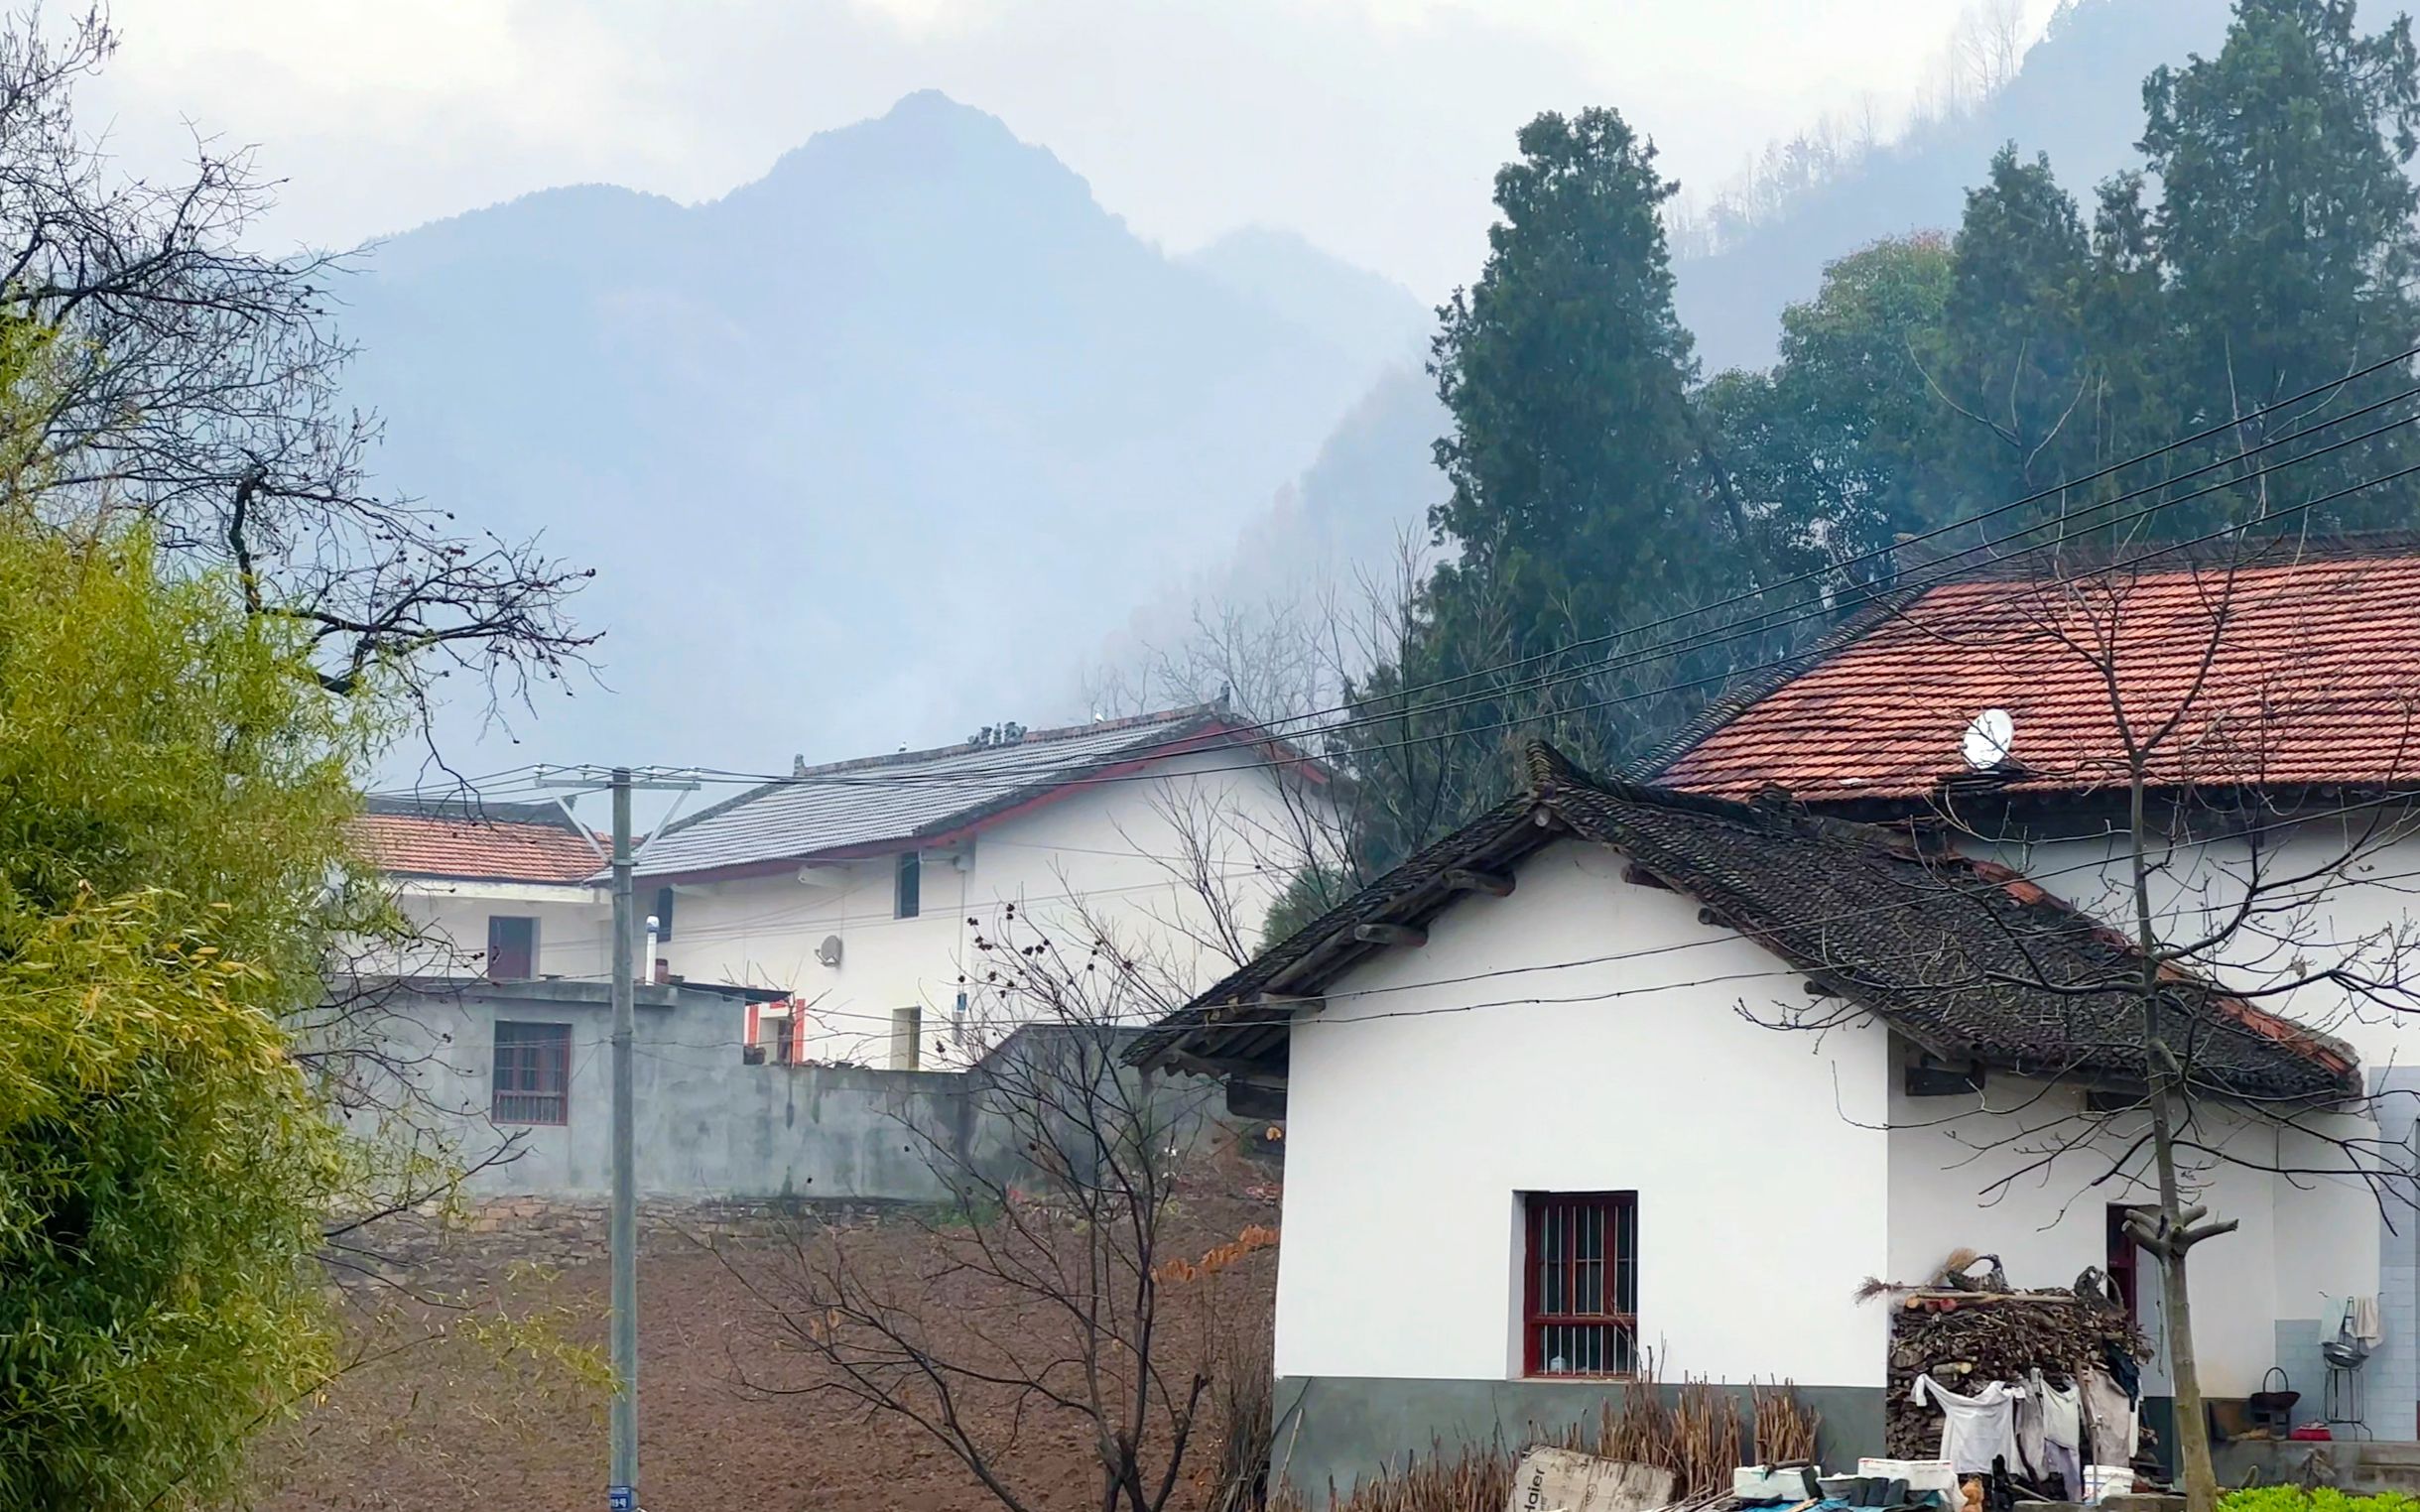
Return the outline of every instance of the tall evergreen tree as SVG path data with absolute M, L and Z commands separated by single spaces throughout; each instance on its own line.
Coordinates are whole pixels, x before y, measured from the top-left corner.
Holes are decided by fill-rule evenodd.
M 1539 116 L 1519 133 L 1520 157 L 1497 173 L 1489 254 L 1478 281 L 1443 306 L 1431 366 L 1454 427 L 1435 451 L 1453 491 L 1430 515 L 1438 543 L 1453 550 L 1414 604 L 1402 653 L 1357 689 L 1357 716 L 1340 752 L 1375 801 L 1366 860 L 1383 865 L 1494 798 L 1502 785 L 1501 753 L 1531 732 L 1549 731 L 1599 764 L 1616 762 L 1703 698 L 1633 698 L 1646 686 L 1687 679 L 1672 661 L 1632 665 L 1611 631 L 1753 582 L 1745 537 L 1754 526 L 1692 403 L 1692 342 L 1675 315 L 1662 208 L 1677 188 L 1657 171 L 1654 148 L 1610 109 Z
M 2091 268 L 2091 247 L 2076 202 L 2057 183 L 2046 156 L 2023 161 L 2012 144 L 1993 156 L 1985 183 L 1970 191 L 1952 257 L 1951 284 L 1938 335 L 1927 355 L 1935 392 L 1947 414 L 1940 417 L 1936 456 L 1942 479 L 1960 515 L 2035 492 L 2086 470 L 2097 364 L 2077 303 Z
M 2357 30 L 2354 0 L 2238 0 L 2226 42 L 2216 57 L 2156 70 L 2145 85 L 2146 127 L 2140 146 L 2163 194 L 2150 228 L 2165 277 L 2172 328 L 2170 382 L 2189 423 L 2223 423 L 2420 343 L 2420 308 L 2410 288 L 2420 267 L 2412 215 L 2420 200 L 2404 171 L 2420 142 L 2420 72 L 2407 16 L 2368 36 Z M 2275 486 L 2246 485 L 2238 509 L 2275 511 L 2388 470 L 2419 453 L 2406 430 L 2296 468 Z M 2372 491 L 2332 507 L 2312 529 L 2386 523 L 2409 518 L 2409 491 Z M 2247 445 L 2377 397 L 2367 390 L 2241 428 Z
M 1497 174 L 1489 256 L 1477 283 L 1445 306 L 1432 366 L 1455 430 L 1435 447 L 1453 494 L 1431 514 L 1433 527 L 1460 550 L 1459 573 L 1482 573 L 1508 594 L 1517 611 L 1601 624 L 1631 606 L 1642 588 L 1728 579 L 1732 559 L 1694 482 L 1700 458 L 1687 390 L 1696 372 L 1691 340 L 1675 315 L 1661 207 L 1678 188 L 1656 170 L 1654 149 L 1611 110 L 1592 109 L 1572 118 L 1543 114 L 1520 133 L 1521 158 Z

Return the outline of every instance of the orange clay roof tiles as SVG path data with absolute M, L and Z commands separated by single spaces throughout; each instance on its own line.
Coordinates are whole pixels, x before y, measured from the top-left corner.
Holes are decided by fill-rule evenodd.
M 599 869 L 599 852 L 583 833 L 559 817 L 551 820 L 441 813 L 407 814 L 371 812 L 356 818 L 353 830 L 365 853 L 386 872 L 403 875 L 542 883 L 578 883 Z
M 2235 567 L 2185 565 L 1946 582 L 1906 598 L 1713 728 L 1662 767 L 1658 781 L 1683 790 L 1741 798 L 1775 785 L 1808 803 L 1919 799 L 1970 773 L 1961 746 L 1969 722 L 1987 707 L 2007 709 L 2015 728 L 2001 790 L 2012 795 L 2072 794 L 2127 785 L 2117 710 L 2137 733 L 2178 721 L 2150 758 L 2149 775 L 2160 785 L 2377 786 L 2420 778 L 2420 559 L 2405 542 L 2396 550 Z

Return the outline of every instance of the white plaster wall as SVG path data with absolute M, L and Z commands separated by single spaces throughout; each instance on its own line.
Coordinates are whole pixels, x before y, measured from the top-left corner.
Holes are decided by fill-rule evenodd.
M 2388 816 L 2366 809 L 2352 816 L 2263 833 L 2256 864 L 2250 839 L 2232 838 L 2179 847 L 2151 882 L 2154 914 L 2165 939 L 2196 939 L 2225 922 L 2246 898 L 2254 876 L 2268 887 L 2302 878 L 2262 899 L 2265 907 L 2291 902 L 2240 930 L 2209 963 L 2240 987 L 2267 987 L 2317 967 L 2344 966 L 2420 981 L 2420 943 L 2406 947 L 2400 935 L 2414 930 L 2414 904 L 2420 901 L 2420 835 L 2384 843 L 2368 830 Z M 2133 925 L 2125 844 L 2115 836 L 2000 846 L 1995 854 L 2067 900 L 2128 931 Z M 2357 998 L 2324 981 L 2263 1001 L 2263 1006 L 2348 1041 L 2368 1069 L 2420 1064 L 2420 1014 Z M 2351 866 L 2339 865 L 2356 848 L 2360 853 Z
M 2346 1175 L 2299 1176 L 2282 1173 L 2272 1181 L 2278 1319 L 2317 1318 L 2326 1299 L 2379 1292 L 2382 1238 L 2376 1195 L 2369 1185 Z M 2375 1131 L 2364 1119 L 2316 1120 L 2313 1134 L 2282 1130 L 2276 1137 L 2277 1165 L 2287 1171 L 2329 1170 L 2342 1164 L 2342 1153 L 2317 1135 L 2368 1137 Z M 2409 1212 L 2399 1207 L 2392 1213 L 2399 1226 L 2408 1222 Z
M 2243 989 L 2269 989 L 2319 968 L 2342 966 L 2380 980 L 2420 979 L 2420 956 L 2409 960 L 2420 875 L 2420 838 L 2393 838 L 2399 817 L 2384 810 L 2361 810 L 2338 819 L 2177 848 L 2151 883 L 2154 914 L 2164 938 L 2191 940 L 2227 923 L 2255 885 L 2300 878 L 2264 901 L 2273 908 L 2199 966 Z M 2273 1210 L 2268 1239 L 2270 1319 L 2316 1318 L 2323 1295 L 2377 1294 L 2391 1315 L 2397 1301 L 2382 1294 L 2409 1281 L 2381 1271 L 2380 1193 L 2356 1178 L 2306 1173 L 2347 1167 L 2349 1155 L 2317 1138 L 2264 1127 L 2252 1142 L 2259 1163 L 2306 1174 L 2266 1176 L 2251 1172 L 2222 1183 L 2210 1201 L 2216 1217 L 2246 1217 L 2263 1204 Z M 2263 1000 L 2263 1006 L 2348 1042 L 2371 1077 L 2420 1061 L 2420 1013 L 2365 999 L 2322 980 Z M 2121 927 L 2131 928 L 2127 849 L 2120 837 L 2106 836 L 2004 846 L 1998 854 L 2054 892 Z M 2199 1308 L 2205 1270 L 2214 1278 L 2251 1263 L 2235 1235 L 2212 1241 L 2194 1254 L 2197 1339 L 2207 1360 L 2220 1307 Z M 2222 1346 L 2229 1389 L 2248 1389 L 2240 1375 L 2255 1362 L 2264 1370 L 2277 1350 L 2272 1336 L 2254 1337 L 2250 1319 L 2238 1319 L 2241 1337 Z M 2353 1117 L 2309 1120 L 2315 1129 L 2359 1138 L 2374 1136 L 2376 1107 Z M 2383 1194 L 2393 1222 L 2411 1222 L 2408 1188 Z M 2359 1159 L 2395 1169 L 2409 1156 L 2381 1151 Z
M 1893 1076 L 1890 1137 L 1891 1280 L 1921 1281 L 1959 1246 L 2000 1255 L 2013 1285 L 2058 1288 L 2106 1261 L 2106 1205 L 2156 1199 L 2140 1155 L 2127 1166 L 2130 1175 L 2102 1181 L 2143 1131 L 2141 1125 L 2113 1120 L 2096 1128 L 2082 1120 L 2082 1092 L 2009 1077 L 1990 1077 L 1981 1095 L 1910 1098 Z M 2241 1228 L 2195 1248 L 2188 1268 L 2206 1392 L 2242 1396 L 2275 1360 L 2274 1320 L 2302 1316 L 2280 1289 L 2307 1287 L 2320 1275 L 2376 1277 L 2375 1209 L 2345 1211 L 2352 1189 L 2329 1187 L 2302 1192 L 2267 1168 L 2282 1165 L 2276 1130 L 2206 1105 L 2197 1138 L 2235 1160 L 2196 1159 L 2185 1175 L 2191 1197 Z M 2157 1274 L 2147 1262 L 2141 1273 L 2142 1301 L 2157 1337 Z
M 1276 1322 L 1277 1374 L 1502 1380 L 1520 1374 L 1517 1193 L 1629 1189 L 1638 1193 L 1641 1335 L 1668 1379 L 1687 1373 L 1733 1381 L 1784 1374 L 1803 1384 L 1879 1386 L 1884 1381 L 1883 1312 L 1850 1304 L 1851 1289 L 1885 1268 L 1887 1037 L 1871 1026 L 1812 1036 L 1750 1024 L 1737 1006 L 1806 1001 L 1796 972 L 1731 932 L 1699 924 L 1693 900 L 1620 881 L 1622 858 L 1602 848 L 1565 841 L 1527 861 L 1510 898 L 1466 898 L 1434 922 L 1425 947 L 1384 951 L 1337 983 L 1325 1011 L 1298 1020 L 1292 1039 L 1283 1243 Z M 1469 981 L 1476 973 L 1669 946 L 1669 953 Z
M 658 952 L 684 979 L 776 987 L 810 1001 L 812 1058 L 889 1065 L 892 1013 L 910 1005 L 922 1009 L 921 1065 L 962 1065 L 1007 1031 L 1021 1006 L 987 991 L 976 937 L 1003 939 L 1003 913 L 1010 904 L 1059 939 L 1082 938 L 1080 914 L 1104 923 L 1123 948 L 1147 961 L 1156 991 L 1137 995 L 1131 1011 L 1139 1023 L 1169 1010 L 1236 964 L 1219 943 L 1218 915 L 1243 921 L 1242 952 L 1257 945 L 1260 924 L 1298 862 L 1302 850 L 1274 778 L 1229 749 L 1162 762 L 1151 781 L 1102 782 L 999 822 L 923 860 L 920 916 L 894 918 L 894 856 L 817 865 L 813 885 L 790 874 L 680 886 L 673 937 Z M 969 1036 L 962 1046 L 950 1030 L 960 987 L 970 994 Z M 1195 854 L 1204 855 L 1220 902 L 1215 911 L 1193 879 Z M 843 943 L 837 969 L 820 964 L 816 947 L 830 935 Z M 642 907 L 654 897 L 641 855 Z
M 489 917 L 497 915 L 534 917 L 538 922 L 538 975 L 602 979 L 610 972 L 610 904 L 603 892 L 578 887 L 415 881 L 400 889 L 397 906 L 430 937 L 430 943 L 413 946 L 397 964 L 402 971 L 453 975 L 484 975 Z

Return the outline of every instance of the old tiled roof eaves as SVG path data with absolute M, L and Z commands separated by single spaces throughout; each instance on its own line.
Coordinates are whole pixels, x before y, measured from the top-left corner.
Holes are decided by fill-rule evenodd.
M 1587 777 L 1542 745 L 1530 751 L 1531 789 L 1425 850 L 1207 991 L 1136 1044 L 1132 1059 L 1198 1067 L 1257 1065 L 1282 1073 L 1285 1028 L 1263 995 L 1311 997 L 1373 947 L 1354 937 L 1357 925 L 1421 925 L 1458 897 L 1450 872 L 1505 868 L 1563 833 L 1611 846 L 1651 876 L 1932 1053 L 2034 1074 L 2068 1075 L 2114 1087 L 2142 1082 L 2138 954 L 2129 941 L 2013 871 L 1986 862 L 1923 852 L 1904 832 L 1770 805 L 1752 805 Z M 2164 1038 L 2181 1048 L 2203 1089 L 2263 1097 L 2334 1099 L 2355 1090 L 2356 1063 L 2349 1049 L 2172 966 L 2164 970 Z

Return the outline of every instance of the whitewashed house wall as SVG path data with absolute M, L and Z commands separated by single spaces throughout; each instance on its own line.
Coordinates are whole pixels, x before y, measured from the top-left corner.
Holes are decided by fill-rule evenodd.
M 921 1009 L 920 1065 L 962 1065 L 1004 1034 L 1030 1003 L 988 995 L 977 937 L 999 937 L 1010 904 L 1060 939 L 1080 936 L 1080 913 L 1106 923 L 1117 940 L 1163 969 L 1177 1000 L 1237 964 L 1214 947 L 1219 912 L 1241 923 L 1247 951 L 1302 854 L 1294 804 L 1267 769 L 1230 747 L 1156 762 L 1149 779 L 1079 784 L 1052 800 L 923 856 L 918 917 L 895 918 L 896 854 L 810 864 L 774 875 L 677 884 L 673 936 L 658 951 L 673 974 L 689 979 L 782 988 L 808 1003 L 810 1058 L 890 1065 L 893 1013 L 909 1006 Z M 1209 854 L 1221 900 L 1215 910 L 1191 878 L 1189 856 Z M 970 1030 L 962 1044 L 951 1031 L 958 991 L 969 993 Z M 833 936 L 840 941 L 840 965 L 822 965 L 817 949 Z M 1174 1005 L 1156 999 L 1132 1005 L 1139 1022 Z M 641 857 L 641 908 L 655 897 Z
M 536 976 L 601 981 L 610 969 L 610 896 L 602 889 L 578 885 L 415 879 L 399 882 L 395 901 L 402 912 L 422 933 L 426 941 L 402 951 L 391 967 L 407 974 L 483 975 L 490 918 L 497 915 L 535 918 L 537 943 Z
M 1743 1018 L 1738 1005 L 1798 991 L 1799 976 L 1732 931 L 1699 924 L 1693 900 L 1621 880 L 1622 858 L 1604 848 L 1564 840 L 1522 864 L 1513 896 L 1463 900 L 1432 923 L 1426 946 L 1381 952 L 1332 985 L 1324 1010 L 1297 1019 L 1290 1045 L 1284 1230 L 1275 1343 L 1279 1376 L 1504 1381 L 1520 1377 L 1520 1193 L 1636 1191 L 1641 1335 L 1668 1379 L 1687 1374 L 1738 1381 L 1781 1373 L 1810 1388 L 1881 1386 L 1883 1313 L 1847 1305 L 1850 1290 L 1886 1267 L 1885 1036 L 1872 1026 L 1815 1035 L 1771 1031 Z M 1544 963 L 1662 948 L 1669 953 L 1556 970 L 1523 970 Z
M 1566 839 L 1527 859 L 1509 898 L 1464 897 L 1431 923 L 1426 945 L 1378 951 L 1332 984 L 1323 1007 L 1297 1016 L 1288 1047 L 1288 1165 L 1275 1342 L 1282 1401 L 1303 1415 L 1317 1458 L 1292 1470 L 1298 1485 L 1342 1481 L 1441 1433 L 1448 1443 L 1591 1417 L 1601 1386 L 1521 1378 L 1519 1193 L 1636 1191 L 1640 1331 L 1667 1382 L 1685 1374 L 1734 1383 L 1789 1376 L 1850 1444 L 1880 1442 L 1887 1312 L 1850 1296 L 1864 1279 L 1923 1280 L 1958 1246 L 2000 1254 L 2015 1285 L 2061 1287 L 2107 1259 L 2105 1203 L 2147 1195 L 2090 1185 L 2105 1168 L 2081 1151 L 2042 1174 L 1985 1192 L 2032 1157 L 2014 1146 L 1977 1154 L 2015 1126 L 1965 1097 L 1909 1097 L 1902 1072 L 1909 1053 L 1873 1023 L 1803 1033 L 1765 1026 L 1807 1000 L 1799 973 L 1734 932 L 1701 923 L 1694 900 L 1623 880 L 1623 858 L 1609 850 Z M 2364 1186 L 2254 1169 L 2314 1165 L 2313 1143 L 2209 1107 L 2203 1132 L 2245 1164 L 2213 1166 L 2197 1178 L 2213 1210 L 2242 1226 L 2195 1251 L 2192 1285 L 2208 1392 L 2247 1394 L 2289 1339 L 2315 1356 L 2316 1295 L 2372 1290 L 2380 1268 L 2378 1208 Z M 2045 1117 L 2081 1104 L 2081 1093 L 1992 1075 L 1980 1104 Z M 2144 1266 L 2142 1289 L 2157 1338 L 2156 1271 Z

